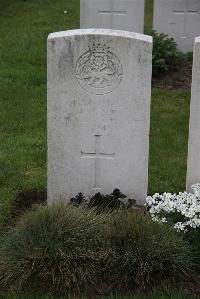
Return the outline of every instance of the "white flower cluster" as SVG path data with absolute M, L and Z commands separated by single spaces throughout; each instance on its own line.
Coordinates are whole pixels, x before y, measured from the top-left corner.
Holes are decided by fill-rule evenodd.
M 184 219 L 184 221 L 175 223 L 174 228 L 178 231 L 186 231 L 188 227 L 196 228 L 200 226 L 200 183 L 191 186 L 193 193 L 181 192 L 179 194 L 163 193 L 161 196 L 158 192 L 152 196 L 148 196 L 146 199 L 146 206 L 148 206 L 150 214 L 153 220 L 159 222 L 163 223 L 168 221 L 165 216 L 169 213 L 173 213 L 178 212 Z

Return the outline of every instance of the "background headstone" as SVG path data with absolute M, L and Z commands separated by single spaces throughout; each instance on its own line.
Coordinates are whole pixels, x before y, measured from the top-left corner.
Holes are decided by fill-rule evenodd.
M 80 28 L 99 28 L 114 29 L 131 31 L 141 33 L 143 33 L 144 27 L 144 0 L 80 0 Z
M 187 187 L 189 191 L 191 186 L 191 185 L 196 183 L 200 183 L 200 37 L 195 38 L 194 57 L 193 65 L 192 88 L 192 92 L 190 110 L 190 117 L 189 140 L 188 155 L 187 176 Z
M 170 37 L 174 38 L 180 50 L 184 52 L 192 51 L 194 44 L 194 38 L 200 35 L 200 0 L 154 0 L 154 18 L 153 25 L 153 29 L 160 33 L 167 33 Z
M 81 192 L 88 196 L 100 192 L 104 194 L 110 194 L 114 188 L 119 188 L 121 192 L 140 202 L 144 202 L 147 191 L 150 112 L 152 53 L 152 37 L 124 31 L 87 29 L 61 32 L 50 34 L 48 41 L 48 203 L 61 199 L 69 199 Z

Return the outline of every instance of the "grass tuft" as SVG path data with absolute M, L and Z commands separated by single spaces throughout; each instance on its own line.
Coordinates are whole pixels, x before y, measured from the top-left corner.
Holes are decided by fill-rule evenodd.
M 112 262 L 110 275 L 117 286 L 121 286 L 123 288 L 138 287 L 142 289 L 151 288 L 159 283 L 170 282 L 176 281 L 176 283 L 192 278 L 193 273 L 190 252 L 190 248 L 175 231 L 168 226 L 153 222 L 148 215 L 136 214 L 129 211 L 121 211 L 113 214 L 111 218 L 111 224 L 110 235 L 113 253 L 115 258 L 110 261 Z
M 50 207 L 42 207 L 23 216 L 17 226 L 8 233 L 2 244 L 0 252 L 0 276 L 2 285 L 8 290 L 17 292 L 29 290 L 36 290 L 42 293 L 48 293 L 65 294 L 69 291 L 78 290 L 84 290 L 90 285 L 94 283 L 98 272 L 98 262 L 101 257 L 101 252 L 104 245 L 104 226 L 106 215 L 101 215 L 97 216 L 93 210 L 86 210 L 63 205 L 57 205 Z

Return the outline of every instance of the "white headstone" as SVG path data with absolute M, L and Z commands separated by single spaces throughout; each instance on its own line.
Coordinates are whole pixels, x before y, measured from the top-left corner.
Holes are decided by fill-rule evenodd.
M 131 31 L 141 33 L 143 33 L 144 27 L 144 0 L 80 0 L 80 28 L 100 28 L 115 29 Z
M 180 50 L 184 52 L 192 51 L 194 44 L 194 38 L 200 34 L 200 0 L 154 0 L 154 18 L 153 27 L 157 32 L 162 33 L 167 33 L 170 37 L 174 38 Z
M 48 40 L 48 203 L 62 199 L 67 200 L 81 192 L 88 196 L 94 195 L 95 193 L 110 194 L 114 188 L 119 188 L 123 193 L 143 203 L 147 192 L 148 165 L 149 133 L 151 88 L 152 37 L 124 31 L 87 29 L 85 30 L 76 30 L 54 33 L 50 34 Z
M 191 102 L 190 111 L 190 117 L 189 140 L 188 155 L 187 174 L 187 187 L 189 191 L 191 186 L 191 185 L 196 183 L 200 183 L 200 37 L 195 38 L 194 57 L 193 65 L 192 88 Z

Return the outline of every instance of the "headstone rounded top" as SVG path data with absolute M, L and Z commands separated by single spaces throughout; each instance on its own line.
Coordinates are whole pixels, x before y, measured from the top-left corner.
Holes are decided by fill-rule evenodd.
M 93 35 L 112 36 L 128 38 L 134 39 L 142 41 L 149 43 L 152 43 L 152 37 L 147 35 L 142 34 L 133 32 L 120 30 L 106 29 L 74 29 L 76 30 L 72 30 L 62 31 L 58 32 L 50 33 L 48 37 L 48 41 L 59 38 L 65 38 L 75 36 Z
M 195 38 L 195 43 L 200 43 L 200 36 L 199 36 Z

